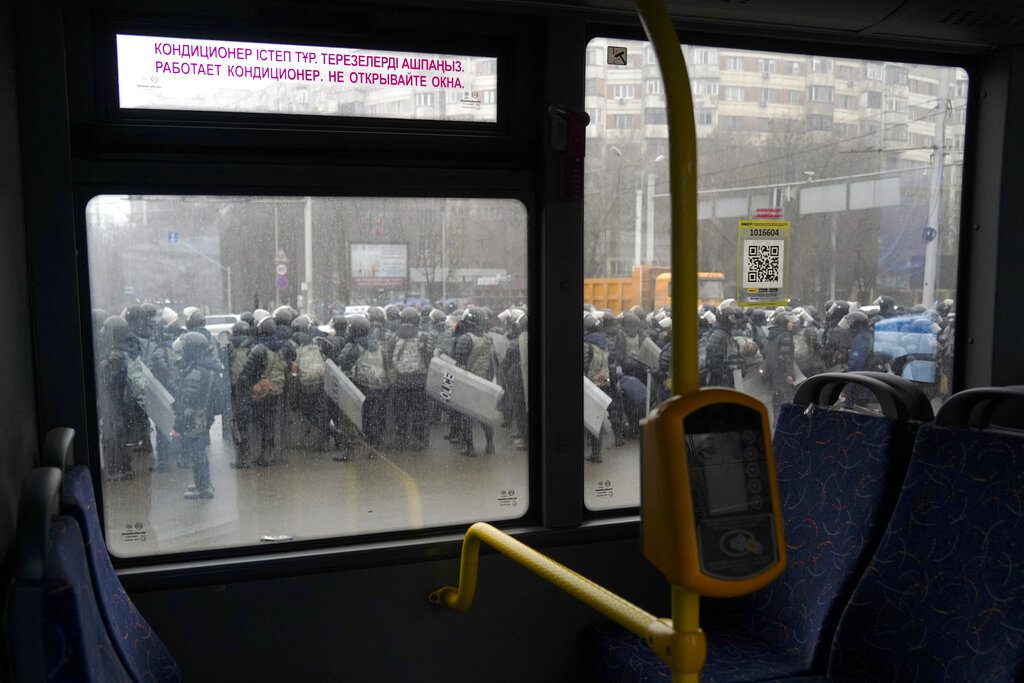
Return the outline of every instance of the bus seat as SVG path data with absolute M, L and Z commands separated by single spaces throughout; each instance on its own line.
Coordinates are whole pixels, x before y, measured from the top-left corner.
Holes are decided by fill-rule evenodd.
M 64 475 L 62 497 L 62 511 L 75 518 L 82 531 L 94 588 L 98 597 L 99 609 L 118 655 L 135 680 L 172 682 L 182 680 L 182 675 L 173 657 L 134 605 L 121 584 L 114 570 L 107 552 L 96 507 L 96 502 L 89 469 L 83 465 L 74 466 L 72 448 L 74 429 L 57 427 L 46 435 L 42 455 L 43 463 L 68 468 Z
M 839 623 L 829 664 L 830 677 L 837 680 L 940 680 L 1011 681 L 1024 679 L 1024 466 L 1024 435 L 979 422 L 979 415 L 994 415 L 993 402 L 1024 402 L 1024 388 L 969 389 L 950 398 L 939 411 L 934 425 L 923 426 L 915 443 L 903 489 L 886 532 Z
M 28 472 L 23 482 L 19 510 L 14 579 L 12 584 L 8 615 L 8 632 L 12 661 L 13 679 L 19 681 L 131 681 L 113 646 L 100 616 L 90 579 L 83 540 L 76 521 L 68 516 L 58 516 L 61 472 L 53 468 L 41 467 Z
M 909 418 L 920 413 L 908 405 L 906 386 L 898 390 L 886 382 L 856 373 L 825 373 L 803 381 L 793 403 L 782 406 L 773 439 L 788 555 L 788 567 L 775 582 L 758 592 L 737 599 L 702 599 L 702 627 L 707 635 L 708 652 L 701 678 L 703 682 L 759 680 L 825 672 L 833 633 L 847 599 L 881 537 L 900 486 L 917 423 Z M 598 680 L 663 680 L 669 669 L 657 660 L 641 661 L 642 641 L 615 626 L 599 626 L 584 635 L 586 657 L 596 662 Z M 829 408 L 845 384 L 857 384 L 875 393 L 884 414 L 879 416 Z

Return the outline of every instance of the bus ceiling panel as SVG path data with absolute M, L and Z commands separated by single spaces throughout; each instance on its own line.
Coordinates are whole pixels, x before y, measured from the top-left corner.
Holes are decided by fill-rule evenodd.
M 681 22 L 691 22 L 690 29 L 711 30 L 724 24 L 750 29 L 787 30 L 825 34 L 841 34 L 937 45 L 987 47 L 1020 43 L 1024 38 L 1024 9 L 1018 0 L 995 0 L 967 3 L 957 0 L 866 0 L 850 3 L 809 0 L 739 0 L 735 2 L 704 0 L 665 0 L 670 14 Z M 570 8 L 622 15 L 635 15 L 634 4 L 629 0 L 535 0 L 520 3 L 490 0 L 483 0 L 483 4 L 523 5 Z
M 1024 5 L 1018 0 L 995 0 L 965 3 L 960 0 L 908 0 L 887 18 L 867 31 L 878 36 L 892 37 L 909 36 L 941 41 L 978 44 L 991 47 L 1018 44 L 1024 41 Z

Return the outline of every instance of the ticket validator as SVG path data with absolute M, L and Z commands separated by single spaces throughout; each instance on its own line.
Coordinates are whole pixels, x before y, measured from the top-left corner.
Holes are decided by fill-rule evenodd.
M 642 552 L 672 584 L 702 596 L 729 597 L 750 593 L 770 583 L 785 568 L 785 545 L 768 415 L 763 403 L 732 389 L 705 389 L 671 398 L 655 408 L 644 423 L 642 453 Z

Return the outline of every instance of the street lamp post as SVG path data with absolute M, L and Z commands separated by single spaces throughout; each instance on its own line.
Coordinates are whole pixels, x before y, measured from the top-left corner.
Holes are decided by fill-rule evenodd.
M 176 243 L 184 247 L 190 251 L 202 257 L 202 258 L 215 265 L 226 273 L 227 295 L 227 303 L 228 313 L 233 312 L 231 280 L 231 267 L 225 266 L 220 262 L 210 257 L 198 250 L 179 238 Z

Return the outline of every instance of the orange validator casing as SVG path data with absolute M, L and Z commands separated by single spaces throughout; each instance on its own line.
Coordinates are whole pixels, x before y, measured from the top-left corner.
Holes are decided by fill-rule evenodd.
M 730 597 L 750 593 L 767 585 L 783 571 L 786 561 L 785 544 L 768 415 L 764 405 L 752 397 L 731 389 L 713 388 L 673 397 L 656 407 L 644 422 L 642 450 L 642 545 L 644 554 L 665 576 L 669 582 L 703 596 Z

